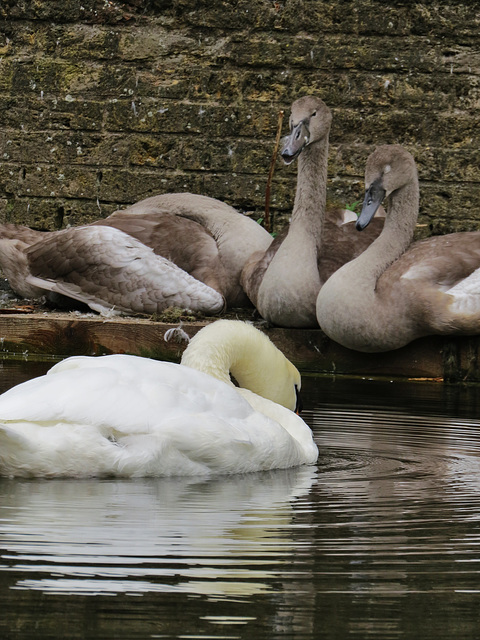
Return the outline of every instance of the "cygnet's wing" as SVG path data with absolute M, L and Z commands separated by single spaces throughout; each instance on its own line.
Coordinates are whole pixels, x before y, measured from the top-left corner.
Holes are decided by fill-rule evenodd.
M 435 236 L 413 243 L 404 254 L 387 269 L 377 282 L 377 291 L 380 296 L 396 298 L 399 292 L 403 297 L 410 296 L 411 315 L 420 318 L 421 322 L 437 333 L 477 333 L 480 323 L 480 231 L 472 231 Z
M 220 259 L 217 245 L 211 234 L 199 224 L 186 218 L 159 209 L 154 212 L 148 212 L 143 215 L 132 215 L 128 210 L 116 212 L 104 220 L 97 221 L 93 224 L 114 227 L 132 236 L 153 250 L 156 254 L 168 259 L 196 279 L 211 287 L 223 295 L 227 295 L 227 276 L 225 268 Z
M 150 314 L 160 312 L 171 306 L 176 306 L 213 314 L 223 310 L 224 300 L 220 294 L 196 280 L 164 258 L 155 255 L 153 251 L 132 237 L 114 228 L 102 226 L 83 226 L 51 233 L 26 250 L 31 275 L 28 279 L 29 283 L 43 289 L 81 301 L 100 313 L 114 311 L 143 313 Z
M 110 219 L 120 214 L 140 218 L 148 215 L 161 216 L 166 211 L 180 218 L 187 219 L 200 225 L 214 239 L 220 260 L 225 270 L 226 278 L 226 293 L 222 290 L 230 306 L 245 306 L 248 302 L 240 284 L 240 274 L 249 256 L 256 251 L 265 251 L 271 243 L 272 239 L 269 233 L 252 219 L 219 200 L 202 195 L 187 193 L 169 193 L 152 197 L 138 202 L 121 212 L 115 212 Z
M 339 224 L 335 217 L 334 209 L 325 219 L 322 238 L 322 245 L 317 260 L 320 279 L 323 284 L 338 269 L 361 254 L 380 234 L 383 228 L 384 222 L 384 216 L 374 217 L 368 227 L 361 232 L 356 229 L 354 221 L 345 221 Z
M 258 251 L 254 253 L 248 258 L 242 271 L 240 281 L 243 288 L 248 297 L 255 306 L 257 305 L 258 292 L 264 276 L 270 264 L 285 238 L 288 233 L 288 225 L 282 229 L 282 230 L 274 239 L 266 250 Z
M 20 225 L 10 223 L 0 224 L 0 239 L 11 240 L 16 240 L 20 241 L 26 245 L 30 245 L 45 237 L 46 232 L 39 231 Z

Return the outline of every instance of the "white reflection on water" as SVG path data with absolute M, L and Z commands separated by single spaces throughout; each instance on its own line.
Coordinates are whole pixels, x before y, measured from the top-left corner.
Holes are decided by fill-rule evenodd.
M 10 588 L 37 589 L 50 593 L 107 594 L 181 591 L 214 596 L 250 595 L 267 592 L 271 587 L 264 581 L 281 575 L 282 566 L 293 552 L 293 542 L 288 532 L 292 517 L 292 502 L 310 491 L 316 472 L 315 466 L 296 469 L 222 478 L 207 481 L 183 478 L 148 481 L 56 481 L 24 482 L 4 480 L 0 487 L 4 497 L 0 509 L 0 545 L 3 568 L 23 575 Z

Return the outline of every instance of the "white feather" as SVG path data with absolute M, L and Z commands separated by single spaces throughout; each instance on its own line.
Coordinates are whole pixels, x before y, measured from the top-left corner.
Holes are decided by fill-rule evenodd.
M 288 467 L 316 461 L 317 451 L 310 430 L 304 421 L 284 406 L 188 366 L 125 355 L 98 357 L 74 357 L 57 364 L 44 376 L 25 382 L 0 396 L 0 474 L 24 476 L 86 476 L 109 475 L 131 477 L 238 473 Z M 202 330 L 209 339 L 218 324 L 219 345 L 224 341 L 235 342 L 237 331 L 248 325 L 234 321 L 220 321 L 202 329 L 188 347 L 202 354 Z M 253 340 L 266 337 L 251 326 L 247 331 Z M 205 350 L 205 366 L 211 366 L 215 356 Z M 277 369 L 278 350 L 270 343 L 273 361 Z M 244 345 L 236 343 L 232 348 L 242 352 Z M 262 363 L 268 373 L 270 364 L 267 360 Z

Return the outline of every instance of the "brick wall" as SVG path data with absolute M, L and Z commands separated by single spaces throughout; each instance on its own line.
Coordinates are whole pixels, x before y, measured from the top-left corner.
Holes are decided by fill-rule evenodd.
M 370 0 L 324 2 L 316 0 L 153 0 L 124 2 L 100 0 L 0 0 L 0 218 L 47 230 L 94 220 L 126 204 L 156 193 L 187 190 L 217 197 L 257 216 L 263 211 L 265 187 L 280 108 L 287 111 L 292 100 L 308 92 L 320 95 L 334 111 L 329 170 L 329 200 L 343 205 L 362 198 L 364 162 L 376 143 L 397 142 L 409 147 L 417 159 L 421 181 L 420 235 L 480 227 L 480 133 L 478 109 L 480 98 L 480 2 L 390 2 Z M 272 188 L 272 209 L 277 227 L 284 223 L 293 203 L 296 166 L 285 167 L 278 161 Z

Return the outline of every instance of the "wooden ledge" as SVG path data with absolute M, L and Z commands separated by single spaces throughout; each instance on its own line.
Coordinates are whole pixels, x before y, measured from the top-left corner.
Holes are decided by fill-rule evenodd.
M 179 361 L 185 345 L 164 341 L 165 330 L 178 325 L 137 318 L 122 317 L 107 319 L 89 314 L 40 312 L 31 314 L 19 313 L 0 314 L 0 357 L 7 358 L 27 357 L 32 360 L 57 359 L 72 355 L 99 355 L 111 353 L 127 353 L 166 360 Z M 321 330 L 306 330 L 275 328 L 264 328 L 265 332 L 272 340 L 302 372 L 369 376 L 402 377 L 420 379 L 441 379 L 453 382 L 480 382 L 479 352 L 480 336 L 460 336 L 450 337 L 432 336 L 418 340 L 401 349 L 385 353 L 365 354 L 345 349 L 327 338 Z M 184 323 L 184 328 L 191 337 L 209 321 Z

